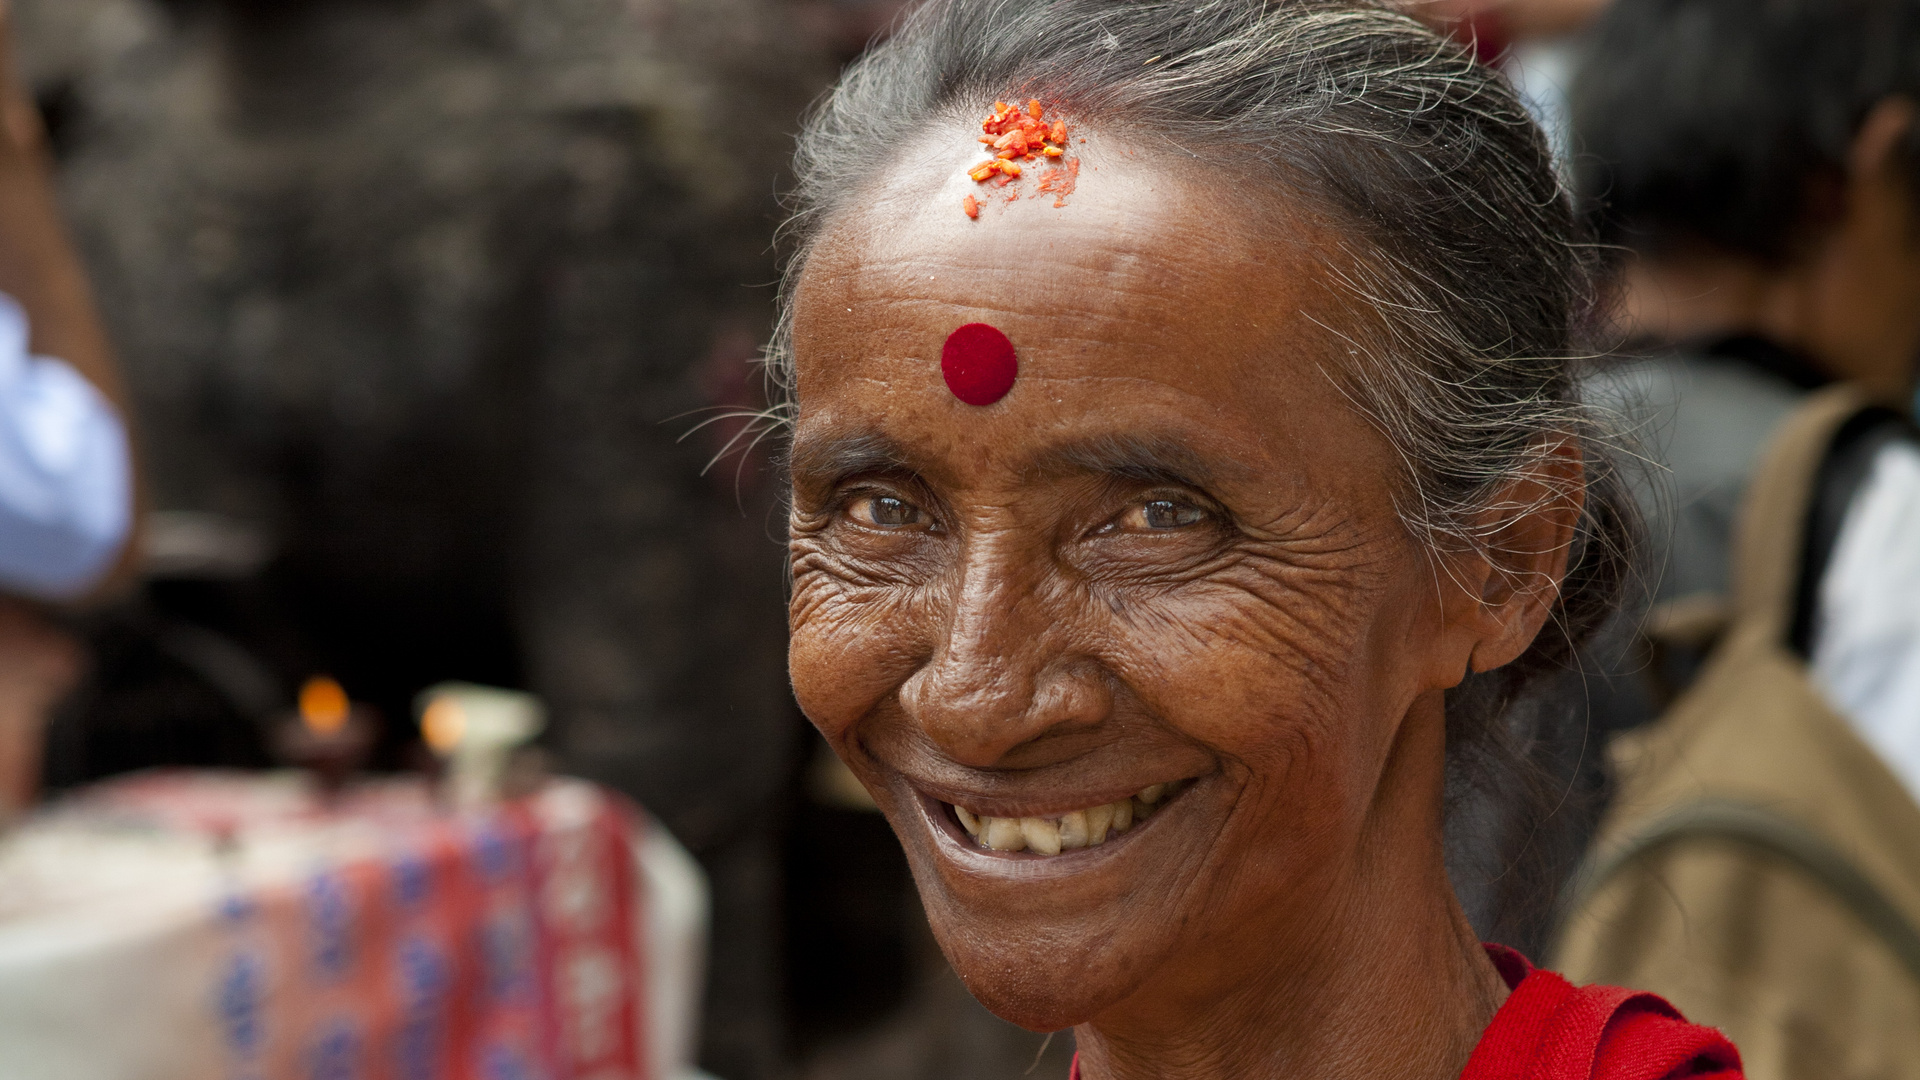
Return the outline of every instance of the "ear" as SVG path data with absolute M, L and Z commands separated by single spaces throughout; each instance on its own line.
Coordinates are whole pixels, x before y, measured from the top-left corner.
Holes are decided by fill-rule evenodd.
M 1847 149 L 1845 178 L 1840 193 L 1842 210 L 1835 235 L 1855 238 L 1854 248 L 1863 243 L 1874 249 L 1910 250 L 1914 220 L 1912 163 L 1908 153 L 1920 110 L 1912 98 L 1895 95 L 1880 99 L 1867 112 Z M 1856 251 L 1851 256 L 1857 260 L 1862 255 Z
M 1875 102 L 1861 123 L 1848 149 L 1847 166 L 1850 187 L 1891 180 L 1897 183 L 1906 181 L 1909 164 L 1901 159 L 1901 149 L 1909 139 L 1920 111 L 1913 100 L 1901 95 L 1892 95 Z
M 1471 550 L 1446 558 L 1448 573 L 1443 577 L 1445 634 L 1451 647 L 1442 651 L 1454 657 L 1450 678 L 1457 681 L 1463 666 L 1477 674 L 1507 664 L 1524 654 L 1551 615 L 1568 569 L 1571 548 L 1584 502 L 1585 463 L 1577 440 L 1560 434 L 1535 448 L 1526 466 L 1498 490 L 1476 523 L 1477 541 Z
M 1913 98 L 1893 94 L 1878 101 L 1867 112 L 1847 149 L 1839 216 L 1810 258 L 1812 297 L 1818 317 L 1806 328 L 1808 350 L 1836 374 L 1859 383 L 1876 397 L 1891 402 L 1905 402 L 1911 392 L 1915 344 L 1920 336 L 1920 266 L 1920 204 L 1916 204 L 1911 150 L 1920 108 Z

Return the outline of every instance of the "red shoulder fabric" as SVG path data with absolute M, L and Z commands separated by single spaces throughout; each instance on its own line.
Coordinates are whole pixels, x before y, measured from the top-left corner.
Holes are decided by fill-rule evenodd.
M 1576 987 L 1552 972 L 1537 970 L 1515 951 L 1491 945 L 1486 948 L 1512 991 L 1485 1031 L 1460 1080 L 1744 1080 L 1738 1052 L 1717 1030 L 1687 1023 L 1671 1005 L 1654 994 L 1601 986 Z
M 1522 955 L 1501 945 L 1486 945 L 1488 953 L 1510 988 L 1510 995 L 1491 1021 L 1461 1075 L 1460 1080 L 1745 1080 L 1737 1050 L 1718 1030 L 1688 1023 L 1668 1002 L 1654 994 L 1604 986 L 1576 987 L 1555 973 L 1535 969 Z M 1081 1080 L 1076 1053 L 1068 1080 Z

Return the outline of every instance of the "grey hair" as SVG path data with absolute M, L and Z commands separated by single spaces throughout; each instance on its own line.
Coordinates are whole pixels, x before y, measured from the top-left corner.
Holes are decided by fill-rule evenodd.
M 1557 632 L 1542 632 L 1520 661 L 1467 680 L 1448 701 L 1450 796 L 1465 776 L 1514 776 L 1496 767 L 1525 757 L 1526 734 L 1503 722 L 1517 698 L 1543 675 L 1566 668 L 1579 645 L 1617 607 L 1630 574 L 1638 517 L 1601 429 L 1579 399 L 1579 340 L 1592 314 L 1588 252 L 1545 140 L 1509 84 L 1459 46 L 1387 4 L 1325 0 L 932 0 L 910 13 L 893 37 L 853 65 L 809 117 L 799 140 L 780 328 L 768 357 L 780 387 L 792 387 L 791 291 L 824 227 L 870 192 L 874 148 L 903 145 L 930 130 L 972 124 L 997 100 L 1043 99 L 1072 119 L 1170 154 L 1202 154 L 1247 181 L 1241 194 L 1306 205 L 1332 219 L 1349 248 L 1327 261 L 1350 306 L 1351 370 L 1330 373 L 1397 450 L 1405 472 L 1400 512 L 1410 530 L 1437 550 L 1494 545 L 1499 524 L 1524 508 L 1493 505 L 1516 478 L 1535 475 L 1538 457 L 1571 440 L 1585 455 L 1584 507 L 1555 611 Z

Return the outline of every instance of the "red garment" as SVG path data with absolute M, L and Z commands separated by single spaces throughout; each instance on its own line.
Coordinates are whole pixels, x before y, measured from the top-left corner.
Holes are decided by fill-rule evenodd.
M 1459 1080 L 1744 1080 L 1737 1050 L 1718 1030 L 1688 1023 L 1669 1003 L 1654 994 L 1604 986 L 1575 987 L 1559 975 L 1534 968 L 1522 955 L 1503 946 L 1487 945 L 1487 950 L 1511 991 L 1474 1050 Z M 1076 1053 L 1069 1080 L 1081 1080 Z
M 1461 1076 L 1461 1080 L 1744 1080 L 1738 1052 L 1718 1030 L 1688 1023 L 1669 1003 L 1654 994 L 1604 986 L 1576 987 L 1555 973 L 1535 969 L 1519 952 L 1489 944 L 1488 952 L 1512 991 L 1483 1034 Z

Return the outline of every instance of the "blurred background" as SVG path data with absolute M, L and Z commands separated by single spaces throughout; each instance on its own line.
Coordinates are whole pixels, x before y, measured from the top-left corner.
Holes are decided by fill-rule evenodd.
M 743 425 L 714 415 L 765 404 L 753 361 L 771 328 L 777 195 L 800 112 L 903 5 L 852 0 L 16 0 L 11 10 L 19 69 L 44 120 L 63 207 L 129 386 L 148 502 L 135 587 L 67 622 L 88 658 L 46 733 L 45 794 L 151 766 L 265 767 L 276 761 L 268 731 L 306 679 L 325 675 L 378 717 L 372 768 L 405 769 L 420 755 L 412 702 L 425 687 L 452 679 L 532 692 L 547 704 L 553 768 L 605 783 L 647 807 L 701 861 L 714 898 L 700 1062 L 729 1078 L 924 1073 L 943 1053 L 941 1033 L 915 1031 L 830 1068 L 837 1046 L 894 1016 L 910 993 L 945 994 L 938 1020 L 984 1076 L 1030 1066 L 1041 1040 L 994 1021 L 941 975 L 894 840 L 877 815 L 809 795 L 807 768 L 818 743 L 790 699 L 784 670 L 783 517 L 765 452 L 716 457 Z
M 143 770 L 306 767 L 399 776 L 438 776 L 429 701 L 450 682 L 516 692 L 544 721 L 530 769 L 591 780 L 642 805 L 696 859 L 711 902 L 694 1060 L 724 1080 L 1065 1076 L 1072 1040 L 1020 1031 L 988 1015 L 966 994 L 933 945 L 892 833 L 799 715 L 785 679 L 784 531 L 777 447 L 739 439 L 767 398 L 754 362 L 771 329 L 785 163 L 804 108 L 908 6 L 894 0 L 10 0 L 15 66 L 43 130 L 56 193 L 124 377 L 143 494 L 133 552 L 119 583 L 87 604 L 35 608 L 30 628 L 0 642 L 45 662 L 0 669 L 0 703 L 32 701 L 39 766 L 13 798 L 50 805 Z M 1574 172 L 1568 93 L 1583 37 L 1606 0 L 1437 0 L 1415 5 L 1509 74 Z M 1580 675 L 1581 708 L 1545 726 L 1537 759 L 1570 794 L 1546 856 L 1561 881 L 1573 872 L 1605 801 L 1600 737 L 1649 720 L 1657 705 L 1601 684 L 1634 663 L 1615 657 Z M 1496 927 L 1502 867 L 1459 883 L 1485 934 L 1544 949 L 1546 908 L 1525 926 Z M 362 740 L 336 758 L 283 737 L 291 716 L 335 716 Z M 1467 813 L 1460 829 L 1499 830 Z

